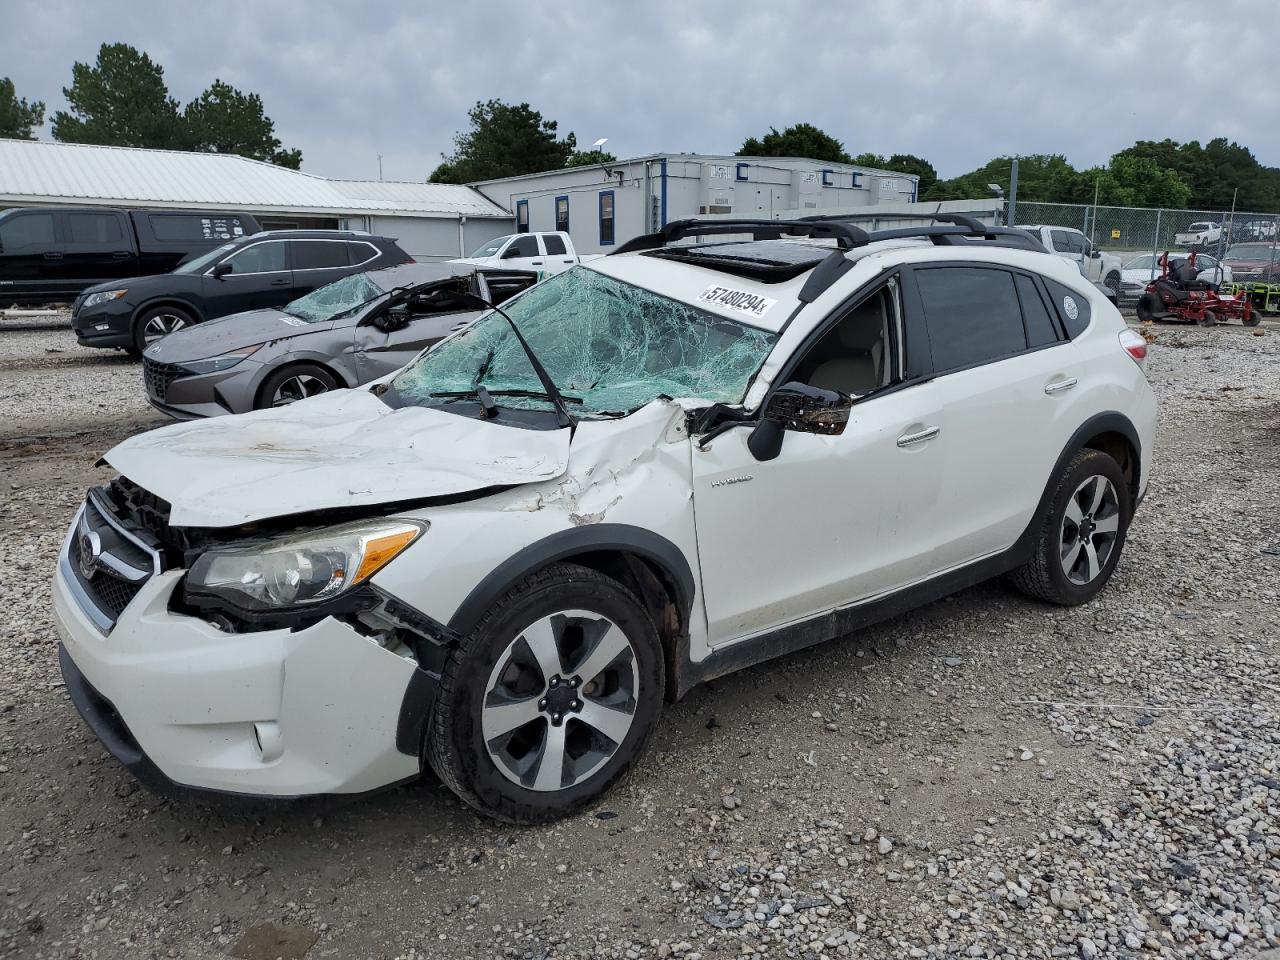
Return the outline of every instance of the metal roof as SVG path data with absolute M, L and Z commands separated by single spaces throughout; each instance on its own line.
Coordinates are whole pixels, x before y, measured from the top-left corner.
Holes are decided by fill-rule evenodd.
M 336 181 L 233 155 L 6 139 L 0 139 L 0 203 L 53 204 L 95 203 L 197 209 L 230 209 L 270 212 L 345 215 L 511 217 L 509 213 L 469 187 L 463 185 Z

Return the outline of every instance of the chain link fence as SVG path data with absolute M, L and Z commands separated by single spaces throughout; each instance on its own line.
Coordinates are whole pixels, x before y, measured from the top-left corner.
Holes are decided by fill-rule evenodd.
M 1134 304 L 1148 283 L 1160 274 L 1159 259 L 1164 252 L 1177 257 L 1196 251 L 1202 279 L 1221 285 L 1226 292 L 1250 291 L 1258 308 L 1271 313 L 1280 308 L 1280 215 L 1237 211 L 1231 214 L 1218 211 L 1116 207 L 1018 201 L 1015 213 L 1016 225 L 1060 227 L 1082 232 L 1087 242 L 1049 233 L 1061 251 L 1079 256 L 1085 275 L 1098 274 L 1099 280 L 1115 287 L 1121 304 Z

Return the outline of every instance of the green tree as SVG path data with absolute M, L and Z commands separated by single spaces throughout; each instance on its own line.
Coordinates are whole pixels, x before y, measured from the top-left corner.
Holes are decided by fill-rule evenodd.
M 607 151 L 595 149 L 587 151 L 576 151 L 567 159 L 566 167 L 573 167 L 615 163 L 618 157 Z
M 1092 200 L 1092 182 L 1086 186 L 1079 172 L 1067 162 L 1063 155 L 1032 155 L 1019 158 L 1019 199 L 1047 202 L 1084 202 Z M 1007 196 L 1010 186 L 1012 157 L 997 157 L 973 172 L 947 180 L 940 180 L 920 195 L 923 200 L 975 199 L 993 196 L 987 184 L 994 183 L 1000 186 Z
M 454 151 L 431 173 L 430 182 L 464 183 L 563 168 L 576 151 L 576 139 L 572 131 L 563 139 L 557 139 L 557 122 L 546 119 L 527 103 L 511 105 L 495 99 L 477 103 L 469 112 L 470 129 L 454 136 Z
M 15 86 L 9 77 L 0 78 L 0 138 L 35 139 L 32 131 L 44 124 L 45 104 L 39 101 L 30 102 L 17 98 Z
M 95 65 L 77 62 L 72 66 L 72 85 L 62 89 L 71 111 L 58 111 L 52 116 L 53 139 L 70 142 L 157 148 L 182 148 L 184 140 L 177 102 L 169 96 L 161 67 L 144 54 L 124 43 L 108 44 L 101 45 Z
M 756 156 L 799 157 L 839 163 L 853 162 L 846 152 L 842 143 L 812 124 L 800 123 L 784 129 L 781 133 L 774 128 L 761 138 L 750 137 L 744 141 L 736 155 L 742 156 Z
M 187 148 L 196 151 L 234 154 L 298 169 L 303 155 L 297 150 L 282 151 L 280 141 L 274 134 L 274 122 L 265 115 L 261 98 L 257 93 L 245 94 L 216 78 L 212 85 L 198 97 L 186 105 L 182 115 Z

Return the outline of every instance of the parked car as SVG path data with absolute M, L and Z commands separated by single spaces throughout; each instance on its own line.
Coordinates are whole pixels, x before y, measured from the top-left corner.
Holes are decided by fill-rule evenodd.
M 90 286 L 74 303 L 71 322 L 81 346 L 119 348 L 140 354 L 153 341 L 192 324 L 247 310 L 277 307 L 346 275 L 413 261 L 392 239 L 357 232 L 321 230 L 283 230 L 262 232 L 226 243 L 199 257 L 183 262 L 173 272 Z
M 1254 241 L 1273 241 L 1277 236 L 1277 222 L 1273 220 L 1252 220 L 1243 224 L 1235 238 L 1243 242 Z
M 1160 257 L 1149 253 L 1135 256 L 1125 261 L 1123 266 L 1119 302 L 1123 304 L 1135 303 L 1142 295 L 1151 281 L 1161 276 Z M 1208 254 L 1196 253 L 1196 265 L 1199 269 L 1197 280 L 1217 285 L 1232 282 L 1234 278 L 1232 266 Z M 1170 264 L 1177 264 L 1187 259 L 1187 254 L 1170 253 Z
M 511 822 L 541 822 L 593 804 L 644 752 L 666 698 L 679 698 L 700 682 L 849 632 L 1002 573 L 1037 600 L 1073 606 L 1095 597 L 1112 576 L 1150 473 L 1157 405 L 1141 368 L 1147 344 L 1073 265 L 1041 251 L 1019 230 L 956 225 L 867 234 L 843 222 L 676 221 L 606 257 L 543 281 L 373 384 L 252 413 L 171 425 L 127 439 L 104 456 L 120 476 L 89 493 L 62 546 L 52 594 L 68 695 L 107 748 L 149 784 L 270 797 L 362 792 L 417 777 L 426 763 L 469 805 Z M 718 234 L 784 230 L 798 238 L 715 242 Z M 692 234 L 711 241 L 667 249 Z
M 1118 294 L 1121 281 L 1121 259 L 1117 256 L 1101 251 L 1079 230 L 1066 227 L 1038 225 L 1019 225 L 1018 229 L 1029 232 L 1050 252 L 1077 263 L 1082 274 L 1089 280 L 1106 285 Z
M 280 406 L 341 387 L 354 387 L 400 369 L 422 351 L 467 324 L 479 314 L 475 305 L 462 302 L 459 294 L 468 293 L 497 304 L 537 282 L 536 273 L 479 269 L 471 264 L 436 263 L 403 265 L 349 275 L 278 308 L 240 313 L 195 325 L 167 336 L 147 348 L 143 356 L 144 381 L 150 403 L 158 409 L 182 420 Z
M 562 272 L 583 261 L 575 250 L 571 237 L 565 232 L 547 232 L 543 233 L 520 233 L 498 237 L 477 248 L 469 257 L 454 261 L 490 267 L 500 267 L 522 270 L 535 270 L 547 275 Z
M 1190 249 L 1201 249 L 1217 244 L 1224 239 L 1224 229 L 1222 224 L 1215 222 L 1203 221 L 1191 223 L 1186 231 L 1181 231 L 1175 234 L 1175 243 L 1178 247 Z
M 32 303 L 69 302 L 91 285 L 170 271 L 186 258 L 206 252 L 229 241 L 258 233 L 258 222 L 249 214 L 234 212 L 37 208 L 19 208 L 0 211 L 0 307 Z
M 1272 243 L 1235 243 L 1227 249 L 1223 258 L 1224 265 L 1232 271 L 1232 280 L 1243 283 L 1252 282 L 1273 283 L 1280 282 L 1280 248 Z

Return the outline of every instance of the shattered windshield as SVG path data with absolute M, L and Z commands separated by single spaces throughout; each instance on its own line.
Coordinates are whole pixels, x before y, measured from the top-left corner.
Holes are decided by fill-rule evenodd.
M 285 313 L 310 323 L 326 321 L 359 306 L 382 294 L 384 290 L 371 279 L 367 273 L 358 273 L 346 277 L 318 289 L 285 305 L 282 309 Z
M 575 399 L 572 409 L 575 418 L 626 414 L 661 396 L 740 403 L 750 381 L 777 339 L 775 334 L 717 316 L 578 266 L 545 281 L 504 305 L 559 390 Z M 418 405 L 455 402 L 481 384 L 494 396 L 500 406 L 550 410 L 550 402 L 540 397 L 502 395 L 507 391 L 542 392 L 542 385 L 505 318 L 490 312 L 460 333 L 444 341 L 402 371 L 392 383 L 403 403 Z

